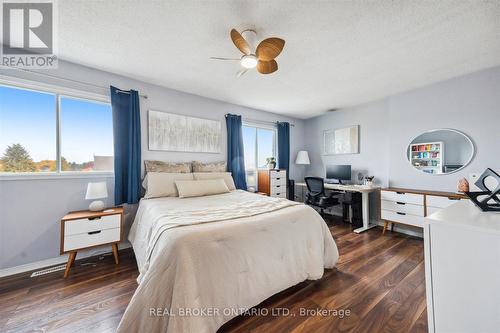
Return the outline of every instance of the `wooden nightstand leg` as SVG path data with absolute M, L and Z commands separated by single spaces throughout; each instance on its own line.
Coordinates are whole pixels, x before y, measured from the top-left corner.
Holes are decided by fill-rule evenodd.
M 65 277 L 66 279 L 69 274 L 70 269 L 73 264 L 74 264 L 77 253 L 76 251 L 73 251 L 69 253 L 68 261 L 66 267 L 64 275 L 64 279 Z
M 384 235 L 388 227 L 389 222 L 387 221 L 384 222 L 383 235 Z
M 112 249 L 115 261 L 115 264 L 119 264 L 118 247 L 117 243 L 113 243 L 112 245 Z
M 396 223 L 392 223 L 391 226 L 391 232 L 395 231 L 394 230 L 394 224 Z

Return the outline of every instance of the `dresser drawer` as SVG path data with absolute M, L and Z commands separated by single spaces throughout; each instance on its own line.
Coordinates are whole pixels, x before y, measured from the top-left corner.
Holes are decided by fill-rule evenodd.
M 432 207 L 428 206 L 427 209 L 427 215 L 425 216 L 429 216 L 438 211 L 442 210 L 442 208 L 436 207 Z
M 381 209 L 395 212 L 399 212 L 406 213 L 411 215 L 420 216 L 424 217 L 424 207 L 420 205 L 410 204 L 402 202 L 399 202 L 382 200 L 381 203 Z
M 97 230 L 111 229 L 116 228 L 120 228 L 121 218 L 121 214 L 117 214 L 113 215 L 108 215 L 99 217 L 92 219 L 81 219 L 65 221 L 64 226 L 64 234 L 65 236 L 85 233 Z
M 270 185 L 273 186 L 285 186 L 286 184 L 286 177 L 281 177 L 279 178 L 272 178 L 270 179 L 271 183 Z
M 279 192 L 277 193 L 271 194 L 271 197 L 275 197 L 284 198 L 286 199 L 286 192 Z
M 426 198 L 426 203 L 427 207 L 430 207 L 445 208 L 461 200 L 458 198 L 452 198 L 440 196 L 427 195 Z
M 382 209 L 381 212 L 381 218 L 384 220 L 392 221 L 414 226 L 423 227 L 424 223 L 424 217 L 422 216 L 417 216 L 401 212 L 396 212 Z
M 64 240 L 64 244 L 63 251 L 65 252 L 78 249 L 114 242 L 120 241 L 120 228 L 115 228 L 113 229 L 95 229 L 90 232 L 70 235 L 65 235 Z
M 420 194 L 407 193 L 401 192 L 388 191 L 382 190 L 381 193 L 381 198 L 382 200 L 398 202 L 408 203 L 418 205 L 423 205 L 424 201 L 424 195 Z
M 270 178 L 282 178 L 286 179 L 287 176 L 286 171 L 286 170 L 269 170 Z
M 272 188 L 271 186 L 270 196 L 275 197 L 282 197 L 286 198 L 286 195 L 287 191 L 286 186 L 273 186 Z

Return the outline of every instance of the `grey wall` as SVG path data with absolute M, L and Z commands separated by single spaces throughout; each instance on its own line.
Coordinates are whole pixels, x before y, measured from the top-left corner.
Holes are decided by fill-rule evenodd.
M 376 176 L 375 183 L 384 186 L 388 185 L 389 153 L 387 148 L 389 138 L 386 132 L 387 122 L 389 115 L 388 105 L 387 101 L 381 101 L 345 110 L 331 112 L 322 116 L 306 120 L 305 130 L 307 134 L 306 137 L 306 148 L 310 156 L 311 163 L 306 170 L 306 175 L 325 177 L 325 165 L 330 164 L 350 164 L 352 169 L 353 179 L 358 172 Z M 323 131 L 334 128 L 341 128 L 350 126 L 359 124 L 360 154 L 333 155 L 323 155 L 324 144 L 323 143 Z
M 324 176 L 324 164 L 352 164 L 353 174 L 359 171 L 375 176 L 377 185 L 448 191 L 456 191 L 457 181 L 473 172 L 482 172 L 487 167 L 500 168 L 500 66 L 438 83 L 361 106 L 347 108 L 314 118 L 306 120 L 305 128 L 306 138 L 306 148 L 310 154 L 312 164 L 306 170 L 306 174 Z M 450 128 L 458 130 L 469 136 L 475 144 L 476 153 L 471 163 L 461 171 L 448 175 L 430 175 L 419 172 L 409 164 L 406 156 L 408 143 L 425 131 L 437 128 Z M 323 156 L 323 130 L 360 124 L 360 154 L 332 156 Z
M 229 113 L 240 114 L 245 119 L 268 121 L 288 121 L 296 126 L 291 128 L 291 159 L 294 159 L 297 151 L 303 149 L 304 121 L 210 99 L 173 90 L 86 67 L 60 61 L 58 70 L 46 72 L 48 74 L 89 83 L 106 88 L 111 84 L 123 89 L 135 89 L 148 96 L 148 100 L 141 98 L 141 110 L 143 159 L 154 159 L 170 161 L 214 161 L 226 159 L 226 136 L 224 114 Z M 83 199 L 87 183 L 97 179 L 89 178 L 61 178 L 55 179 L 0 180 L 0 269 L 6 268 L 59 256 L 59 220 L 67 211 L 85 209 L 89 203 Z M 147 151 L 147 111 L 150 109 L 188 115 L 223 121 L 223 148 L 220 154 L 211 154 Z M 3 77 L 12 76 L 100 94 L 109 94 L 108 89 L 89 86 L 61 80 L 48 78 L 23 72 L 8 70 L 0 70 Z M 290 177 L 298 179 L 303 178 L 303 169 L 291 164 Z M 113 179 L 107 177 L 109 194 L 113 192 Z M 108 198 L 108 204 L 112 204 L 112 198 Z

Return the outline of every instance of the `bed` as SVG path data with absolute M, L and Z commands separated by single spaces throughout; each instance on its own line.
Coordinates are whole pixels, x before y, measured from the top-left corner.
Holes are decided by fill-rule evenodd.
M 275 294 L 307 279 L 312 280 L 321 278 L 325 268 L 333 268 L 338 260 L 338 251 L 327 225 L 316 211 L 306 205 L 279 198 L 272 198 L 239 190 L 227 193 L 201 197 L 187 198 L 169 197 L 141 200 L 136 217 L 129 235 L 136 257 L 139 269 L 138 286 L 119 325 L 118 332 L 214 332 L 226 322 Z

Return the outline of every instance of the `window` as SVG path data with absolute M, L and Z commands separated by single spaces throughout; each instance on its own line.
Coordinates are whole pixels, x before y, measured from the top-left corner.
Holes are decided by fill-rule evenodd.
M 39 172 L 56 171 L 56 100 L 55 95 L 51 94 L 0 86 L 0 172 Z
M 113 144 L 112 115 L 110 105 L 91 101 L 65 97 L 60 97 L 60 110 L 61 138 L 60 142 L 61 158 L 61 171 L 113 171 Z
M 0 86 L 0 173 L 4 174 L 23 173 L 62 173 L 70 171 L 76 172 L 113 171 L 113 157 L 112 116 L 110 104 L 94 100 L 83 99 L 61 95 L 57 93 L 37 91 L 8 86 Z
M 245 124 L 242 128 L 243 136 L 244 152 L 247 186 L 249 190 L 258 190 L 257 181 L 257 170 L 260 169 L 267 168 L 267 163 L 266 159 L 270 157 L 276 157 L 276 129 L 271 127 L 261 127 L 250 124 Z

